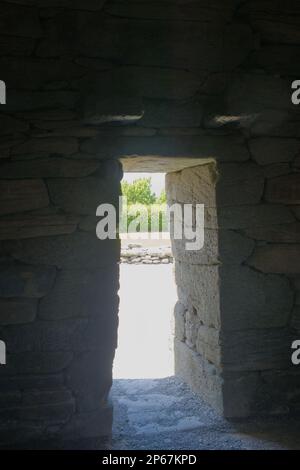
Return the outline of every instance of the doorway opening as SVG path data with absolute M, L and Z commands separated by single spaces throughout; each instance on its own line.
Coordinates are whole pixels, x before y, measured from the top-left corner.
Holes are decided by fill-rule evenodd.
M 120 233 L 121 242 L 119 328 L 118 333 L 118 345 L 113 367 L 114 379 L 112 393 L 114 404 L 114 423 L 113 427 L 114 445 L 116 449 L 168 448 L 172 445 L 188 447 L 188 434 L 193 435 L 193 439 L 197 439 L 197 430 L 203 426 L 203 415 L 212 420 L 217 419 L 214 411 L 190 390 L 190 382 L 181 371 L 183 360 L 193 376 L 198 372 L 193 370 L 191 360 L 182 354 L 178 342 L 193 353 L 192 348 L 196 348 L 195 341 L 192 345 L 189 333 L 181 335 L 180 328 L 183 321 L 188 332 L 194 329 L 194 337 L 199 324 L 194 307 L 192 320 L 179 300 L 176 283 L 182 282 L 179 278 L 175 280 L 175 265 L 171 244 L 176 251 L 177 257 L 182 261 L 184 240 L 178 240 L 176 244 L 165 230 L 162 222 L 159 227 L 162 231 L 149 234 L 145 238 L 144 225 L 132 238 L 130 229 L 126 234 Z M 143 186 L 146 193 L 144 203 L 150 200 L 155 204 L 166 201 L 165 190 L 165 173 L 125 173 L 123 181 L 123 196 L 128 189 L 128 199 L 132 197 L 129 186 L 136 183 L 137 188 L 131 188 L 133 194 L 140 193 Z M 175 203 L 177 196 L 170 191 L 175 184 L 172 177 L 177 168 L 174 161 L 174 173 L 168 172 L 170 197 Z M 128 201 L 128 205 L 139 202 L 133 199 Z M 174 345 L 179 353 L 179 361 L 175 351 Z M 177 362 L 178 375 L 176 371 L 175 358 Z M 173 436 L 177 435 L 177 444 Z M 195 197 L 191 202 L 195 204 Z M 182 270 L 178 269 L 181 276 Z M 180 173 L 180 167 L 176 179 Z
M 148 379 L 168 377 L 174 375 L 173 338 L 173 316 L 174 308 L 177 298 L 175 282 L 173 272 L 173 260 L 170 236 L 161 222 L 155 232 L 145 231 L 144 220 L 140 219 L 135 226 L 130 225 L 135 215 L 141 216 L 141 210 L 146 208 L 148 212 L 147 227 L 150 231 L 150 210 L 158 212 L 161 220 L 166 207 L 165 190 L 165 173 L 142 173 L 125 173 L 122 184 L 122 195 L 127 198 L 127 211 L 129 215 L 126 227 L 128 232 L 120 231 L 121 245 L 120 284 L 119 296 L 120 300 L 119 315 L 118 346 L 114 362 L 114 379 Z M 136 228 L 137 232 L 132 232 Z

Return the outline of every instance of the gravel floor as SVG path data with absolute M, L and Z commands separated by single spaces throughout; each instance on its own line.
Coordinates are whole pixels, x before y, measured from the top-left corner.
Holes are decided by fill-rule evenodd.
M 236 422 L 229 422 L 218 415 L 198 397 L 192 393 L 187 386 L 174 377 L 159 379 L 115 379 L 112 394 L 114 409 L 113 450 L 137 449 L 154 450 L 160 449 L 164 450 L 239 449 L 300 449 L 300 421 L 283 418 L 277 418 Z

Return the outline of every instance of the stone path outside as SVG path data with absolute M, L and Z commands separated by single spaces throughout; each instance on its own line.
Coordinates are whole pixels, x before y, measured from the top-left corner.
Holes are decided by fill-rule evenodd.
M 230 422 L 221 417 L 198 397 L 191 392 L 187 386 L 174 377 L 159 379 L 133 379 L 115 380 L 112 392 L 114 406 L 113 449 L 118 450 L 185 450 L 206 450 L 293 449 L 300 449 L 300 421 L 283 418 L 270 418 L 263 420 L 249 420 L 238 422 Z

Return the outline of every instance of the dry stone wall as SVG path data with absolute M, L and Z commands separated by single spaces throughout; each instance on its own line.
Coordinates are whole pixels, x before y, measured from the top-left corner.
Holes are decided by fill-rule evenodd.
M 299 241 L 300 225 L 292 208 L 298 203 L 292 181 L 299 176 L 293 165 L 287 176 L 265 177 L 264 167 L 256 164 L 250 152 L 249 161 L 239 164 L 208 164 L 168 174 L 166 187 L 170 203 L 183 203 L 205 204 L 205 242 L 202 251 L 185 251 L 184 247 L 187 240 L 173 240 L 173 248 L 179 297 L 175 310 L 175 362 L 177 374 L 181 376 L 198 392 L 228 417 L 238 417 L 261 414 L 279 414 L 299 411 L 300 372 L 291 362 L 291 344 L 299 335 L 299 284 Z M 268 199 L 268 189 L 275 184 L 283 195 L 279 202 L 277 192 L 273 200 Z M 282 152 L 282 159 L 288 158 Z
M 183 189 L 207 203 L 207 227 L 211 246 L 192 263 L 179 245 L 175 253 L 178 284 L 182 291 L 176 313 L 179 331 L 178 356 L 188 366 L 206 398 L 229 416 L 299 411 L 299 370 L 289 363 L 290 341 L 299 337 L 299 170 L 300 108 L 291 104 L 291 81 L 299 78 L 299 5 L 297 1 L 249 0 L 182 1 L 94 0 L 0 0 L 0 77 L 7 85 L 7 103 L 0 106 L 0 337 L 7 345 L 7 366 L 0 366 L 0 446 L 23 446 L 25 441 L 49 445 L 54 440 L 67 447 L 72 439 L 98 438 L 97 446 L 104 445 L 111 432 L 112 413 L 108 400 L 117 330 L 119 242 L 96 240 L 96 207 L 103 202 L 116 202 L 122 173 L 118 157 L 149 159 L 152 168 L 163 168 L 168 157 L 214 160 L 219 174 L 214 194 L 203 191 L 196 172 L 192 192 L 182 180 Z M 196 320 L 199 334 L 196 340 L 193 326 Z M 196 299 L 199 304 L 190 306 L 190 299 Z

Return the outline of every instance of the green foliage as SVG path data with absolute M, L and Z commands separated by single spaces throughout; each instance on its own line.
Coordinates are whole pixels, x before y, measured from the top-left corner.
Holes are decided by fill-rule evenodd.
M 149 205 L 155 203 L 156 199 L 155 195 L 151 190 L 151 178 L 142 178 L 138 179 L 131 183 L 125 181 L 121 183 L 122 191 L 122 195 L 127 197 L 127 201 L 128 205 L 137 204 L 142 204 Z
M 160 195 L 157 199 L 157 203 L 160 204 L 167 204 L 167 198 L 165 190 L 163 190 Z
M 154 232 L 164 232 L 168 231 L 167 215 L 166 194 L 164 190 L 163 190 L 158 198 L 156 196 L 151 190 L 151 177 L 147 178 L 141 178 L 136 180 L 131 183 L 125 182 L 127 181 L 122 182 L 122 195 L 127 197 L 127 214 L 125 213 L 126 207 L 123 207 L 122 219 L 125 221 L 127 216 L 127 227 L 120 225 L 120 233 L 125 231 L 134 232 L 147 232 L 151 230 Z

